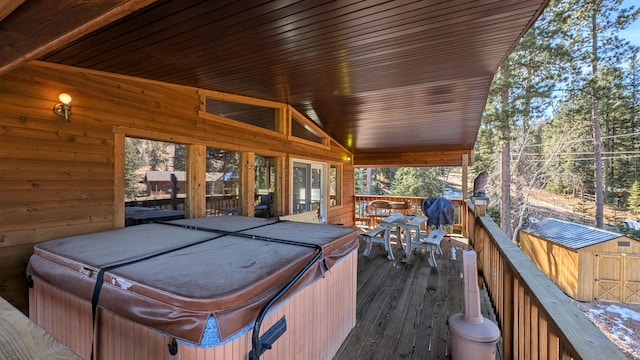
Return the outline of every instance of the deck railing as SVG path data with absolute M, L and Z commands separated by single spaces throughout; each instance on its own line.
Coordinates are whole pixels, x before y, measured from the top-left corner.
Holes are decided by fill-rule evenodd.
M 239 201 L 238 195 L 223 195 L 215 194 L 215 195 L 206 195 L 206 212 L 207 216 L 211 216 L 226 215 L 237 212 Z M 157 209 L 168 209 L 172 207 L 172 199 L 168 198 L 155 198 L 153 199 L 137 200 L 125 202 L 125 206 L 135 206 L 152 208 Z M 185 198 L 182 195 L 174 199 L 178 209 L 184 209 Z
M 510 359 L 626 359 L 625 355 L 596 327 L 546 275 L 539 270 L 495 223 L 489 216 L 476 216 L 473 203 L 466 201 L 463 208 L 467 213 L 468 236 L 470 244 L 477 253 L 478 270 L 485 283 L 495 311 L 503 337 L 503 358 Z M 478 213 L 483 212 L 478 205 Z
M 393 202 L 406 202 L 410 204 L 410 209 L 406 212 L 413 214 L 422 214 L 421 205 L 423 197 L 397 196 L 367 195 L 354 195 L 355 209 L 355 215 L 356 225 L 362 227 L 366 227 L 369 223 L 368 215 L 366 210 L 367 206 L 371 201 L 378 200 L 385 200 Z M 464 217 L 467 213 L 461 209 L 463 209 L 463 203 L 461 199 L 448 199 L 453 202 L 454 210 L 454 222 L 452 232 L 465 233 L 466 231 L 465 227 L 466 223 Z

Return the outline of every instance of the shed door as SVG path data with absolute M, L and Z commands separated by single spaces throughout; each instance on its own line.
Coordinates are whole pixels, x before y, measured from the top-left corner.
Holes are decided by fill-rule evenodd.
M 619 255 L 599 254 L 595 254 L 595 268 L 596 266 L 594 293 L 595 300 L 620 302 L 622 299 L 622 292 L 623 258 Z
M 609 301 L 640 304 L 640 256 L 625 256 L 618 254 L 595 254 L 595 260 L 596 272 L 594 292 L 595 300 Z
M 625 256 L 624 259 L 624 275 L 623 302 L 627 303 L 631 303 L 640 304 L 640 256 Z

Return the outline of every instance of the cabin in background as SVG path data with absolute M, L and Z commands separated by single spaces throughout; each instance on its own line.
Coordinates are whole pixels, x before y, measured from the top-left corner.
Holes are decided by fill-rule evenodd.
M 170 194 L 172 193 L 172 183 L 171 174 L 175 175 L 176 179 L 177 194 L 185 194 L 186 175 L 186 171 L 146 171 L 144 180 L 147 188 L 146 195 L 149 196 L 154 196 Z
M 172 185 L 171 176 L 173 173 L 176 177 L 178 190 L 177 194 L 182 195 L 186 194 L 186 171 L 146 171 L 144 178 L 144 182 L 146 186 L 146 196 L 154 196 L 171 194 L 172 190 Z M 223 174 L 221 173 L 215 173 L 205 172 L 206 179 L 205 181 L 207 189 L 213 189 L 213 183 L 222 178 Z

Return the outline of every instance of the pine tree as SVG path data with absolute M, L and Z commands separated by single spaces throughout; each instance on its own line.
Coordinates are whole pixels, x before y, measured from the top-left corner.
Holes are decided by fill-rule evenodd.
M 355 194 L 360 195 L 366 194 L 365 193 L 366 172 L 365 168 L 355 168 L 354 177 Z
M 138 193 L 137 185 L 140 179 L 136 172 L 140 167 L 144 165 L 144 160 L 139 150 L 140 140 L 138 139 L 126 137 L 125 142 L 125 149 L 124 154 L 125 158 L 124 163 L 124 185 L 125 197 L 132 198 Z
M 209 194 L 236 194 L 239 186 L 239 153 L 232 151 L 222 150 L 207 147 L 206 173 L 220 174 L 219 175 L 212 188 L 207 190 Z
M 606 95 L 602 69 L 606 67 L 614 67 L 628 43 L 618 38 L 618 32 L 626 27 L 638 17 L 638 11 L 631 8 L 622 8 L 622 0 L 593 0 L 589 1 L 569 0 L 561 3 L 560 8 L 570 19 L 566 24 L 567 41 L 572 45 L 572 52 L 576 57 L 574 78 L 574 83 L 578 84 L 588 97 L 590 113 L 589 119 L 592 126 L 592 131 L 594 162 L 594 189 L 596 200 L 595 218 L 597 227 L 602 228 L 604 224 L 603 214 L 605 191 L 603 184 L 603 175 L 601 113 L 601 102 Z M 585 67 L 590 70 L 584 72 Z
M 639 211 L 640 211 L 640 185 L 638 181 L 639 180 L 636 180 L 631 187 L 629 194 L 628 202 L 628 206 L 631 211 L 635 214 Z
M 490 95 L 483 119 L 484 124 L 488 127 L 492 129 L 497 138 L 494 143 L 500 150 L 500 159 L 499 164 L 493 172 L 500 175 L 500 224 L 503 231 L 511 236 L 511 210 L 510 193 L 511 185 L 510 181 L 511 137 L 511 129 L 514 127 L 512 114 L 514 105 L 510 96 L 512 87 L 514 82 L 513 73 L 510 72 L 510 66 L 509 59 L 507 59 L 494 78 L 490 91 Z
M 399 168 L 392 182 L 392 193 L 396 196 L 414 196 L 427 198 L 433 196 L 440 196 L 444 193 L 443 182 L 440 177 L 441 173 L 440 169 L 432 167 L 411 167 L 409 168 Z
M 638 106 L 638 83 L 637 48 L 632 48 L 618 38 L 618 32 L 638 17 L 638 9 L 622 8 L 619 0 L 551 0 L 548 7 L 531 29 L 525 34 L 494 79 L 476 146 L 476 168 L 498 163 L 495 158 L 496 149 L 501 149 L 503 167 L 492 172 L 505 174 L 511 165 L 511 178 L 502 177 L 502 212 L 501 227 L 507 231 L 504 214 L 508 212 L 515 214 L 512 228 L 517 229 L 526 211 L 526 187 L 543 186 L 564 193 L 578 192 L 599 193 L 596 219 L 602 219 L 605 191 L 614 190 L 616 194 L 630 186 L 630 180 L 639 178 L 640 129 L 635 112 Z
M 536 24 L 526 33 L 503 64 L 495 76 L 483 122 L 487 130 L 495 134 L 490 147 L 501 148 L 500 167 L 493 172 L 500 173 L 500 222 L 502 230 L 510 235 L 521 226 L 527 205 L 525 201 L 524 187 L 538 182 L 533 176 L 537 173 L 541 162 L 539 142 L 541 131 L 537 124 L 543 120 L 555 86 L 562 77 L 563 71 L 558 71 L 564 64 L 568 53 L 561 43 L 556 41 L 558 29 L 550 26 L 552 17 L 544 13 Z M 481 131 L 481 136 L 488 131 Z M 512 167 L 512 159 L 516 161 Z M 514 213 L 519 215 L 513 218 Z M 486 139 L 480 136 L 480 140 Z
M 175 144 L 175 147 L 173 161 L 173 170 L 180 171 L 184 171 L 186 170 L 185 165 L 186 167 L 186 146 L 182 144 Z
M 169 144 L 163 142 L 155 141 L 151 143 L 151 149 L 149 153 L 149 160 L 150 170 L 154 171 L 161 170 L 169 170 L 167 167 L 167 154 L 168 156 L 167 148 Z

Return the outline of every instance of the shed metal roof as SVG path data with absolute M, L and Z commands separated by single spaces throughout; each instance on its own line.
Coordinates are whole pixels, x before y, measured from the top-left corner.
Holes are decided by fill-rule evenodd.
M 622 237 L 625 235 L 576 223 L 550 218 L 548 218 L 535 223 L 524 231 L 546 239 L 563 246 L 576 250 L 618 238 Z

